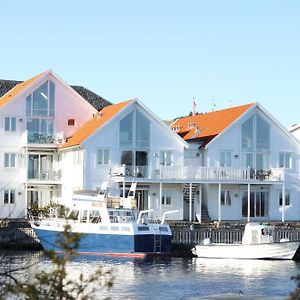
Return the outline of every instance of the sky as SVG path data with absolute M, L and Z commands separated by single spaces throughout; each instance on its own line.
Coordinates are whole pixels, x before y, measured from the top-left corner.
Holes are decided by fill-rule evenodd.
M 257 101 L 287 128 L 300 121 L 300 1 L 254 0 L 184 0 L 106 0 L 50 0 L 39 1 L 27 0 L 0 0 L 0 79 L 25 80 L 50 68 L 70 85 L 82 85 L 114 103 L 137 97 L 152 111 L 162 119 L 170 119 L 190 114 L 194 97 L 198 112 L 207 112 Z

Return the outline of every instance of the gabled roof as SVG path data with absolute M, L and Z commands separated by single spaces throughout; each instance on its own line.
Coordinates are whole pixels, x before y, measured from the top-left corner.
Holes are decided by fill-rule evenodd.
M 10 80 L 0 80 L 0 107 L 6 104 L 37 79 L 42 75 L 47 72 L 44 72 L 24 82 L 20 81 Z M 106 106 L 111 104 L 110 102 L 86 88 L 81 86 L 72 85 L 71 88 L 73 89 L 90 104 L 99 111 Z M 5 94 L 5 98 L 3 97 Z
M 30 79 L 23 82 L 17 83 L 19 82 L 15 82 L 16 84 L 16 85 L 5 93 L 0 99 L 0 107 L 4 106 L 6 104 L 11 101 L 15 97 L 28 87 L 36 80 L 46 73 L 47 72 L 43 72 Z
M 62 148 L 66 148 L 75 146 L 79 145 L 90 136 L 99 128 L 103 126 L 105 124 L 130 103 L 134 101 L 135 100 L 131 100 L 123 102 L 117 104 L 106 106 L 91 119 L 85 123 L 81 127 L 77 129 L 73 135 L 69 138 L 67 139 L 66 143 L 62 145 Z
M 203 145 L 209 142 L 223 131 L 245 112 L 255 104 L 253 102 L 248 104 L 218 111 L 206 113 L 200 113 L 194 116 L 190 116 L 178 119 L 169 126 L 176 131 L 184 140 L 202 140 Z

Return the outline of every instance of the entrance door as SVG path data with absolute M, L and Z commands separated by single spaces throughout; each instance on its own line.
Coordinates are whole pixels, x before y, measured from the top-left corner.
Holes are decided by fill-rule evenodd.
M 269 193 L 266 191 L 251 191 L 250 194 L 250 217 L 259 218 L 268 216 L 268 199 Z M 247 218 L 248 214 L 248 192 L 245 191 L 243 195 L 242 202 L 242 216 Z

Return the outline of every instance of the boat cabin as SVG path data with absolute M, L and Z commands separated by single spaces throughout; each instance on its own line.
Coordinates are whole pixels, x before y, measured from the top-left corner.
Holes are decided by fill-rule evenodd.
M 247 223 L 245 227 L 245 228 L 242 240 L 242 244 L 256 244 L 273 243 L 273 236 L 274 228 L 273 226 L 269 226 L 257 223 Z

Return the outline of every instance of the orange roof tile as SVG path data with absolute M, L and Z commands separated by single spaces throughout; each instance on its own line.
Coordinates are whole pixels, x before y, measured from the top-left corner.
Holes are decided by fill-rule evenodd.
M 203 113 L 192 116 L 181 118 L 176 120 L 171 126 L 174 130 L 177 128 L 176 132 L 185 140 L 199 139 L 202 138 L 211 140 L 229 126 L 233 122 L 252 106 L 255 104 L 253 102 L 248 104 L 244 105 L 222 110 L 207 113 Z
M 87 138 L 95 132 L 95 131 L 106 123 L 114 116 L 131 102 L 133 101 L 131 100 L 123 102 L 117 104 L 106 106 L 91 119 L 85 123 L 81 127 L 77 129 L 73 135 L 69 138 L 67 140 L 62 146 L 62 148 L 65 148 L 74 146 L 79 145 Z
M 13 98 L 19 94 L 29 86 L 37 79 L 42 76 L 46 72 L 43 72 L 30 79 L 18 84 L 5 94 L 0 98 L 0 107 L 4 106 L 6 104 L 12 100 Z

